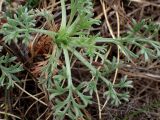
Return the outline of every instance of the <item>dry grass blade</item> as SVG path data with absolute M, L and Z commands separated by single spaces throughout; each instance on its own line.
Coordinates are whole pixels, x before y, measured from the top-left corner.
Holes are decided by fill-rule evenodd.
M 0 111 L 0 115 L 1 114 L 13 117 L 14 118 L 22 120 L 21 119 L 21 118 L 17 116 L 10 113 L 8 113 Z
M 39 99 L 37 98 L 33 95 L 32 95 L 22 88 L 15 82 L 14 81 L 15 86 L 21 90 L 32 98 L 44 105 L 47 106 L 48 106 L 48 105 Z

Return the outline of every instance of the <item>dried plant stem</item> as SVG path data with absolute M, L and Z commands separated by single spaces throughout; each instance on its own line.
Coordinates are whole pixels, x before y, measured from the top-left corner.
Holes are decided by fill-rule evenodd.
M 48 106 L 48 105 L 39 99 L 32 95 L 28 92 L 22 88 L 15 82 L 14 81 L 14 85 L 25 93 L 29 95 L 29 96 L 42 104 L 46 106 Z
M 7 115 L 21 120 L 21 118 L 17 116 L 10 113 L 8 113 L 0 111 L 0 114 Z
M 111 26 L 108 19 L 106 12 L 105 4 L 104 1 L 100 0 L 104 14 L 105 20 L 108 27 L 110 33 L 113 39 L 115 39 L 116 38 L 114 34 Z
M 99 119 L 101 120 L 102 118 L 101 107 L 99 95 L 97 90 L 95 91 L 96 93 L 97 100 L 98 104 L 99 114 Z
M 117 34 L 118 32 L 117 36 L 119 39 L 120 35 L 120 24 L 119 15 L 117 11 L 116 10 L 117 23 Z M 117 64 L 119 64 L 120 58 L 119 46 L 118 45 L 117 56 Z M 117 77 L 118 72 L 118 68 L 116 68 L 115 75 L 113 81 L 113 83 L 114 85 Z

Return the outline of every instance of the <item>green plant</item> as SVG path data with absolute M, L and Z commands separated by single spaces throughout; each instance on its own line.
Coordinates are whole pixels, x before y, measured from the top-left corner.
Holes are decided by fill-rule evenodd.
M 61 4 L 62 14 L 62 18 L 59 30 L 58 32 L 54 32 L 49 30 L 41 29 L 35 27 L 36 17 L 39 16 L 45 17 L 47 21 L 53 20 L 53 16 L 48 12 L 43 10 L 42 11 L 36 10 L 29 10 L 24 7 L 20 7 L 16 12 L 13 17 L 7 17 L 7 23 L 2 26 L 0 33 L 5 35 L 4 40 L 6 44 L 10 44 L 12 42 L 21 42 L 27 45 L 31 39 L 32 34 L 37 33 L 41 33 L 50 36 L 52 39 L 52 43 L 55 49 L 53 50 L 51 55 L 49 55 L 47 63 L 45 67 L 42 67 L 41 77 L 39 78 L 42 85 L 47 88 L 50 94 L 50 100 L 56 99 L 54 108 L 54 113 L 57 119 L 62 119 L 66 116 L 70 117 L 71 119 L 75 119 L 79 117 L 83 117 L 82 109 L 86 107 L 87 105 L 92 103 L 92 95 L 98 90 L 97 85 L 98 83 L 102 83 L 106 84 L 106 91 L 103 95 L 114 105 L 119 105 L 123 99 L 124 100 L 128 101 L 129 94 L 128 92 L 120 93 L 117 92 L 117 88 L 123 89 L 124 88 L 132 88 L 131 81 L 127 81 L 125 76 L 119 83 L 113 84 L 109 79 L 110 69 L 111 67 L 113 72 L 118 66 L 115 61 L 116 60 L 111 61 L 105 58 L 108 46 L 98 46 L 97 43 L 113 44 L 119 47 L 120 51 L 128 58 L 128 60 L 132 61 L 132 58 L 138 58 L 141 53 L 145 56 L 145 60 L 149 60 L 149 58 L 155 58 L 160 56 L 160 43 L 149 39 L 145 39 L 139 36 L 133 36 L 135 35 L 130 33 L 125 36 L 126 37 L 113 39 L 111 38 L 103 38 L 96 35 L 90 35 L 90 28 L 95 24 L 100 24 L 100 21 L 96 20 L 92 18 L 93 14 L 93 5 L 91 0 L 71 0 L 71 6 L 70 10 L 69 21 L 67 18 L 65 0 L 60 0 Z M 71 65 L 74 58 L 81 62 L 90 72 L 91 77 L 90 80 L 83 82 L 76 86 L 72 78 Z M 101 60 L 102 64 L 104 64 L 105 68 L 98 69 L 92 64 L 97 57 Z M 133 53 L 132 51 L 128 49 L 128 45 L 132 45 L 140 49 L 140 53 L 138 54 Z M 58 69 L 58 62 L 61 58 L 62 55 L 64 58 L 64 64 Z M 138 30 L 134 28 L 132 32 L 137 32 L 140 28 L 140 26 Z M 58 74 L 54 74 L 54 70 L 58 70 Z M 146 47 L 146 45 L 152 46 L 152 48 Z M 83 52 L 78 52 L 80 48 Z M 80 99 L 80 102 L 76 99 Z
M 19 64 L 21 63 L 16 63 L 14 66 L 13 63 L 16 59 L 16 57 L 11 57 L 7 54 L 8 55 L 4 55 L 0 57 L 0 68 L 1 72 L 0 81 L 0 86 L 6 86 L 7 89 L 9 89 L 9 88 L 14 86 L 14 81 L 18 82 L 19 80 L 14 74 L 18 73 L 23 70 L 21 65 Z

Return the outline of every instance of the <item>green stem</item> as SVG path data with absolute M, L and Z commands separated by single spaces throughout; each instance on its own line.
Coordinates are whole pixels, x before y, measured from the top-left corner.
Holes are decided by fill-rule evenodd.
M 52 38 L 54 38 L 56 34 L 55 32 L 49 30 L 39 29 L 33 28 L 29 28 L 30 31 L 33 32 L 41 33 L 49 36 Z
M 119 44 L 121 41 L 123 43 L 125 41 L 116 40 L 118 39 L 108 38 L 96 37 L 95 40 L 96 43 L 108 43 Z M 76 41 L 80 40 L 79 37 L 71 37 L 73 41 Z M 88 38 L 87 36 L 86 39 Z
M 62 14 L 62 19 L 60 29 L 60 31 L 65 29 L 66 27 L 67 18 L 66 13 L 65 0 L 60 0 L 61 4 Z
M 71 88 L 73 86 L 71 74 L 71 69 L 69 57 L 68 50 L 65 48 L 63 48 L 64 56 L 65 56 L 66 70 L 68 81 L 68 87 Z
M 104 77 L 100 75 L 99 77 L 100 77 L 108 86 L 111 82 Z
M 57 33 L 54 32 L 49 30 L 39 29 L 34 28 L 31 28 L 27 29 L 20 29 L 16 30 L 20 33 L 23 33 L 29 31 L 30 33 L 34 32 L 35 33 L 41 33 L 49 36 L 53 38 L 54 38 Z
M 118 40 L 111 38 L 107 38 L 97 37 L 95 41 L 98 43 L 98 42 L 107 43 L 111 43 L 115 44 L 119 41 Z
M 73 49 L 69 48 L 68 48 L 80 61 L 90 69 L 93 73 L 94 74 L 98 73 L 97 72 L 96 68 L 94 67 L 83 57 L 82 56 L 80 53 Z
M 72 35 L 71 34 L 75 31 L 74 30 L 79 22 L 80 21 L 80 17 L 78 16 L 74 22 L 69 26 L 67 30 L 68 34 Z
M 77 51 L 70 48 L 69 50 L 75 55 L 78 59 L 90 69 L 93 73 L 94 74 L 96 75 L 97 73 L 97 69 L 90 64 L 87 60 L 83 58 L 81 54 L 77 52 Z M 99 73 L 98 75 L 108 86 L 110 82 L 108 81 L 110 80 L 108 80 Z
M 69 20 L 67 24 L 67 28 L 70 26 L 76 13 L 77 6 L 76 5 L 74 0 L 71 0 L 71 12 Z

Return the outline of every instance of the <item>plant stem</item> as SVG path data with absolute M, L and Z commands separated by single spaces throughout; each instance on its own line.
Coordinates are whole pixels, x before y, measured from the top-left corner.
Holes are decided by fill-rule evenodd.
M 110 43 L 117 44 L 118 42 L 119 41 L 112 38 L 106 38 L 98 37 L 94 40 L 98 43 L 99 42 L 105 43 L 103 42 L 108 43 Z
M 87 60 L 83 58 L 81 54 L 77 52 L 77 51 L 70 48 L 69 49 L 80 61 L 90 69 L 93 73 L 94 74 L 98 73 L 97 72 L 96 68 L 93 67 Z
M 52 38 L 54 38 L 56 34 L 55 32 L 48 30 L 40 29 L 30 28 L 28 29 L 32 32 L 36 32 L 44 34 L 50 36 Z
M 71 35 L 76 27 L 76 26 L 80 20 L 80 19 L 79 15 L 74 22 L 69 26 L 67 30 L 68 34 L 70 34 Z
M 75 0 L 71 0 L 71 12 L 69 20 L 67 24 L 67 29 L 71 24 L 72 22 L 76 13 L 76 8 L 77 10 L 76 5 L 74 1 Z
M 65 29 L 66 27 L 67 18 L 66 13 L 65 0 L 60 0 L 61 4 L 62 14 L 62 19 L 60 29 L 60 31 Z
M 68 86 L 69 88 L 73 86 L 71 74 L 71 70 L 69 57 L 68 50 L 65 48 L 63 48 L 64 56 L 65 56 L 66 70 L 68 81 Z
M 90 64 L 87 60 L 82 57 L 80 53 L 77 52 L 77 51 L 70 48 L 69 50 L 77 57 L 80 61 L 90 69 L 93 73 L 94 74 L 96 75 L 97 73 L 97 69 Z M 98 74 L 101 79 L 108 85 L 111 83 L 104 77 L 100 74 Z

